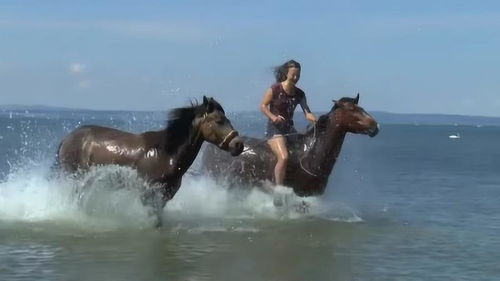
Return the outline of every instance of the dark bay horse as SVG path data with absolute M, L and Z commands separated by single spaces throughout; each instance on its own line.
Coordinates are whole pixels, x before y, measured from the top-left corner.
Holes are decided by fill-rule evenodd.
M 194 104 L 190 107 L 178 108 L 171 111 L 167 127 L 159 131 L 150 131 L 139 134 L 135 134 L 115 129 L 97 126 L 83 126 L 73 131 L 63 139 L 58 149 L 57 164 L 64 171 L 73 173 L 87 171 L 91 166 L 113 164 L 132 167 L 137 170 L 138 175 L 156 187 L 152 193 L 152 202 L 159 216 L 166 202 L 174 196 L 180 187 L 182 177 L 194 161 L 204 141 L 214 144 L 216 148 L 228 151 L 235 157 L 242 152 L 244 145 L 237 132 L 232 126 L 220 104 L 212 98 L 203 97 L 203 105 Z
M 364 134 L 374 137 L 378 132 L 379 126 L 375 119 L 368 114 L 365 110 L 358 105 L 359 94 L 354 98 L 342 98 L 334 103 L 333 107 L 327 114 L 320 116 L 317 123 L 304 134 L 296 134 L 292 136 L 287 136 L 289 155 L 285 181 L 285 185 L 292 188 L 298 196 L 311 196 L 323 194 L 329 178 L 347 133 Z M 230 186 L 263 186 L 266 181 L 273 181 L 276 158 L 265 140 L 244 137 L 245 148 L 240 156 L 232 158 L 208 146 L 203 154 L 202 166 L 205 172 L 219 179 L 227 180 Z

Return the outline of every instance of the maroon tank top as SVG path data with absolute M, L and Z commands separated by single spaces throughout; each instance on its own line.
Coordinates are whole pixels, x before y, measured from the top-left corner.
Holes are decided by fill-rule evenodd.
M 280 115 L 284 117 L 286 121 L 290 122 L 293 118 L 293 115 L 297 105 L 301 102 L 305 95 L 305 93 L 299 88 L 295 87 L 295 93 L 292 95 L 287 94 L 284 90 L 281 83 L 276 83 L 271 86 L 272 92 L 272 98 L 269 109 L 275 115 Z

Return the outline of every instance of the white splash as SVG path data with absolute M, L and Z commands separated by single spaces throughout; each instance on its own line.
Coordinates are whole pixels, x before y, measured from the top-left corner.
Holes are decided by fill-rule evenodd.
M 314 197 L 302 198 L 295 195 L 290 188 L 282 187 L 277 187 L 276 194 L 284 198 L 285 204 L 279 207 L 275 206 L 275 196 L 256 188 L 244 191 L 238 190 L 229 191 L 227 186 L 216 183 L 213 179 L 206 177 L 195 177 L 185 176 L 183 180 L 182 186 L 173 199 L 166 204 L 165 211 L 165 215 L 175 217 L 179 217 L 236 218 L 270 218 L 279 219 L 288 218 L 292 219 L 314 215 L 322 203 L 320 199 Z M 308 207 L 306 213 L 296 207 L 301 206 L 304 202 Z
M 142 191 L 148 186 L 137 177 L 137 173 L 132 169 L 116 166 L 99 167 L 92 170 L 79 180 L 55 177 L 51 179 L 47 176 L 50 165 L 46 164 L 19 170 L 10 174 L 6 180 L 0 184 L 0 221 L 35 223 L 50 221 L 92 230 L 103 231 L 119 228 L 152 228 L 155 220 L 151 207 L 143 205 L 141 199 Z M 295 195 L 289 188 L 279 186 L 275 193 L 285 202 L 282 206 L 275 207 L 275 196 L 255 188 L 244 191 L 229 191 L 226 186 L 218 184 L 210 178 L 185 175 L 180 189 L 172 200 L 168 202 L 164 210 L 164 222 L 175 221 L 195 221 L 215 220 L 222 223 L 228 219 L 248 220 L 269 219 L 297 219 L 309 217 L 324 217 L 325 211 L 331 210 L 331 202 L 324 202 L 321 197 L 302 198 Z M 219 230 L 251 232 L 259 231 L 243 222 L 238 228 L 222 226 Z M 353 212 L 354 216 L 335 217 L 331 219 L 351 222 L 362 220 Z M 212 231 L 219 231 L 218 223 Z M 305 210 L 296 207 L 306 206 Z M 207 225 L 201 224 L 201 229 Z
M 137 179 L 135 172 L 129 169 L 113 166 L 109 166 L 93 170 L 80 180 L 55 177 L 49 180 L 47 168 L 30 169 L 30 171 L 20 170 L 9 175 L 5 182 L 0 183 L 0 220 L 7 221 L 16 221 L 33 223 L 51 221 L 73 225 L 97 227 L 102 230 L 111 229 L 118 227 L 131 227 L 136 228 L 148 227 L 152 225 L 153 219 L 150 215 L 150 208 L 142 206 L 139 189 L 143 183 Z

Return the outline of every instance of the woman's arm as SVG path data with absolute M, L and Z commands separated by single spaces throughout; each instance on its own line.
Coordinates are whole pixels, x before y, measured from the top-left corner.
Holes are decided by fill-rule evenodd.
M 308 121 L 312 122 L 316 122 L 317 120 L 317 119 L 314 114 L 313 115 L 311 111 L 308 106 L 307 101 L 305 96 L 305 94 L 301 100 L 300 104 L 305 116 Z
M 269 109 L 269 104 L 271 103 L 272 99 L 272 90 L 270 87 L 265 93 L 265 94 L 260 106 L 261 111 L 274 123 L 284 121 L 284 119 L 283 117 L 279 115 L 277 116 L 272 113 Z

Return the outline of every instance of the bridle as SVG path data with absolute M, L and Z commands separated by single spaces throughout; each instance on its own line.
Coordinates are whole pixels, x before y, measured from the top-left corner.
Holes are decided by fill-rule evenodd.
M 224 148 L 228 146 L 229 142 L 237 136 L 238 136 L 238 131 L 232 129 L 223 139 L 217 146 L 220 148 Z M 201 120 L 200 124 L 204 123 L 208 115 L 209 114 L 205 112 L 203 115 L 203 119 Z M 198 138 L 201 133 L 202 132 L 198 133 Z

